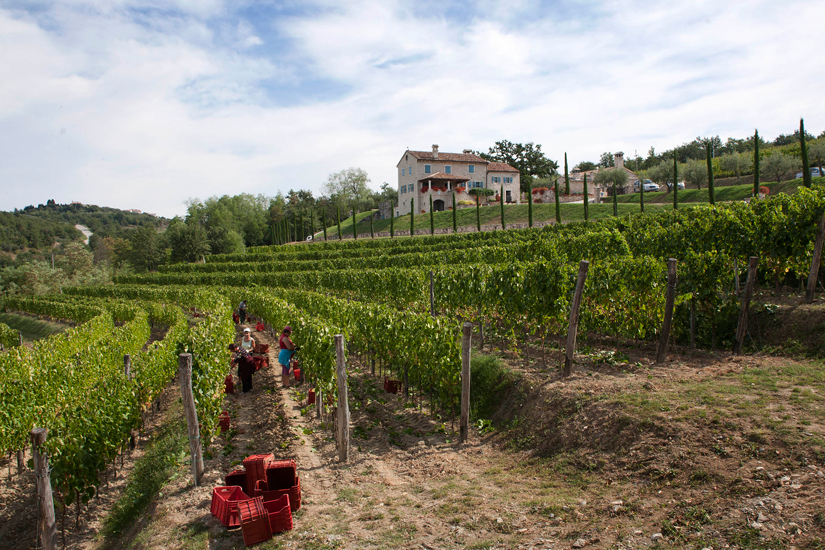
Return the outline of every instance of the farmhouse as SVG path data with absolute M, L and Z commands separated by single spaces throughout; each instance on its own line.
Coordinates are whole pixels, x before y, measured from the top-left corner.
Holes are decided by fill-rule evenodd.
M 405 151 L 397 165 L 398 173 L 398 206 L 396 210 L 396 217 L 410 213 L 413 202 L 417 213 L 427 213 L 430 209 L 430 197 L 433 197 L 433 211 L 443 211 L 461 204 L 461 200 L 475 202 L 475 198 L 467 192 L 474 188 L 490 188 L 496 194 L 482 201 L 486 203 L 503 199 L 507 203 L 520 204 L 520 182 L 518 170 L 505 163 L 489 162 L 467 149 L 460 153 L 440 153 L 437 145 L 432 145 L 432 151 Z M 452 204 L 453 191 L 455 191 L 456 205 Z M 503 185 L 504 196 L 500 197 Z
M 570 174 L 570 186 L 571 194 L 581 194 L 583 191 L 583 180 L 586 173 L 588 181 L 588 193 L 591 197 L 596 192 L 602 197 L 612 193 L 612 188 L 604 189 L 595 185 L 594 180 L 597 170 L 582 171 L 575 169 Z M 623 188 L 617 189 L 617 194 L 623 194 L 638 191 L 638 184 L 634 188 L 634 183 L 640 179 L 637 174 L 625 166 L 623 158 L 623 152 L 618 152 L 614 154 L 614 167 L 626 171 L 628 175 L 628 184 Z

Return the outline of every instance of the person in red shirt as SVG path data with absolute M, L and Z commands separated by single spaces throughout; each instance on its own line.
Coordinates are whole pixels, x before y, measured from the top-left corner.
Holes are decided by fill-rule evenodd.
M 290 373 L 290 361 L 292 356 L 299 348 L 294 345 L 290 338 L 292 331 L 291 326 L 286 326 L 283 330 L 279 341 L 280 349 L 278 360 L 282 367 L 282 378 L 283 386 L 286 388 L 290 387 L 289 379 Z

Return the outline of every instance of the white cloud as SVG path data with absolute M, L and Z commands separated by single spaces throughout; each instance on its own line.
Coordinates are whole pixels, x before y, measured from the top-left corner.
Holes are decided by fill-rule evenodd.
M 148 2 L 135 0 L 41 2 L 33 12 L 0 0 L 0 210 L 41 203 L 50 198 L 154 211 L 166 215 L 182 214 L 186 198 L 245 192 L 272 194 L 304 187 L 319 192 L 327 174 L 353 165 L 367 169 L 375 186 L 396 180 L 395 164 L 405 148 L 422 149 L 439 142 L 442 151 L 484 149 L 499 139 L 539 142 L 551 158 L 560 159 L 567 150 L 571 163 L 597 159 L 602 151 L 665 150 L 700 135 L 743 137 L 758 127 L 765 137 L 793 131 L 802 115 L 811 131 L 825 130 L 825 112 L 820 99 L 825 77 L 811 68 L 825 41 L 821 33 L 805 30 L 808 22 L 825 20 L 825 5 L 816 1 L 653 4 L 635 1 L 567 7 L 528 0 L 516 3 L 430 4 L 366 0 L 348 3 L 287 4 L 249 14 L 258 5 L 213 1 Z

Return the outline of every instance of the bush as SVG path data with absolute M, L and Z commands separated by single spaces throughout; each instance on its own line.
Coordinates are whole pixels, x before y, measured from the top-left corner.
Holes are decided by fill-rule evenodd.
M 471 388 L 470 411 L 471 421 L 491 417 L 505 397 L 506 391 L 513 385 L 517 378 L 517 374 L 505 367 L 501 360 L 493 356 L 476 354 L 471 357 Z

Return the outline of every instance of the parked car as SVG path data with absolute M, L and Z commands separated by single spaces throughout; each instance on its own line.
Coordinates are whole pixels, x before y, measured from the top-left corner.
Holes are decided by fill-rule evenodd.
M 820 169 L 821 168 L 815 167 L 811 167 L 813 168 L 810 168 L 811 177 L 819 177 L 824 175 Z M 800 172 L 796 174 L 796 179 L 802 179 L 803 177 L 803 172 Z
M 685 185 L 684 182 L 678 182 L 677 187 L 678 190 L 683 190 L 685 189 Z M 667 182 L 666 186 L 670 191 L 672 184 L 671 182 Z
M 649 180 L 647 180 L 644 184 L 644 188 L 645 192 L 656 192 L 660 190 L 659 186 Z

